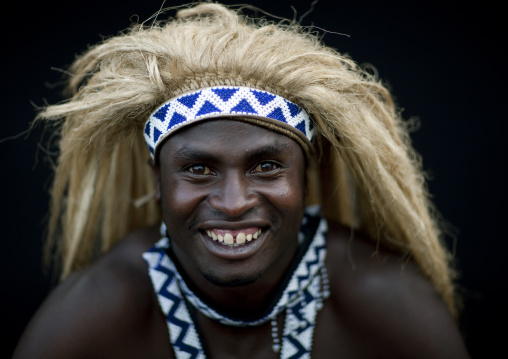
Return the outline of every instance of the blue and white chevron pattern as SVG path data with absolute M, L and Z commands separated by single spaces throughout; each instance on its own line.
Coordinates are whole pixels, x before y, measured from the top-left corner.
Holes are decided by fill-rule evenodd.
M 282 359 L 310 359 L 310 354 L 312 347 L 316 316 L 322 305 L 323 297 L 323 293 L 321 289 L 321 279 L 319 275 L 320 271 L 324 270 L 324 264 L 326 253 L 326 238 L 327 224 L 325 220 L 321 219 L 313 241 L 293 275 L 286 290 L 285 289 L 283 296 L 286 292 L 290 299 L 287 308 L 283 335 L 282 339 L 281 356 Z
M 313 135 L 313 124 L 307 113 L 299 106 L 277 95 L 268 92 L 246 87 L 226 86 L 221 86 L 201 89 L 197 91 L 185 94 L 170 100 L 158 108 L 149 118 L 145 125 L 144 134 L 145 140 L 153 156 L 159 143 L 172 132 L 181 127 L 202 119 L 224 116 L 233 117 L 251 117 L 259 119 L 272 119 L 286 124 L 302 133 L 311 142 Z
M 321 289 L 320 271 L 324 270 L 324 263 L 326 255 L 326 237 L 327 225 L 325 219 L 310 220 L 312 216 L 308 212 L 305 216 L 301 231 L 305 236 L 309 226 L 318 225 L 315 235 L 291 277 L 278 302 L 267 316 L 250 322 L 234 320 L 218 313 L 208 306 L 190 290 L 178 272 L 174 264 L 166 252 L 170 245 L 169 239 L 164 237 L 149 251 L 143 254 L 143 258 L 147 262 L 149 269 L 149 274 L 161 308 L 167 319 L 171 343 L 174 349 L 177 359 L 186 358 L 205 359 L 205 354 L 194 324 L 186 305 L 186 300 L 203 314 L 226 325 L 237 326 L 250 326 L 259 325 L 277 317 L 282 311 L 286 310 L 286 317 L 282 339 L 281 358 L 286 359 L 299 359 L 310 358 L 316 317 L 323 299 L 323 293 Z M 164 224 L 160 231 L 165 232 Z
M 144 253 L 143 256 L 149 267 L 149 274 L 162 311 L 166 316 L 171 344 L 175 353 L 177 359 L 185 358 L 192 359 L 206 359 L 201 343 L 192 319 L 186 306 L 185 301 L 175 276 L 177 270 L 173 262 L 165 252 L 165 249 L 169 248 L 169 242 L 168 238 L 163 238 L 149 251 Z

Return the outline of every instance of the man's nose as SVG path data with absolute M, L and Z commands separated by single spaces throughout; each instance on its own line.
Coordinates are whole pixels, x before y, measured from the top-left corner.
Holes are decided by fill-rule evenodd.
M 254 207 L 258 201 L 256 194 L 251 191 L 248 178 L 242 173 L 235 172 L 233 173 L 229 173 L 224 175 L 219 182 L 218 186 L 209 199 L 211 207 L 224 213 L 233 218 L 238 217 L 242 215 Z

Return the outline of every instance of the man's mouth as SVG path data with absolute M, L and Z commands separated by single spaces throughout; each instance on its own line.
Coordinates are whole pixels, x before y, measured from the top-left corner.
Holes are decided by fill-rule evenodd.
M 235 247 L 244 245 L 259 237 L 262 232 L 261 228 L 256 227 L 239 230 L 235 230 L 215 229 L 210 229 L 205 231 L 208 237 L 209 237 L 221 244 L 226 246 Z

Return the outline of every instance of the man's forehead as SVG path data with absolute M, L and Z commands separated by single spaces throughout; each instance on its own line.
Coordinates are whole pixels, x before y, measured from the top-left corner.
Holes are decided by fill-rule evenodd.
M 263 152 L 270 153 L 283 152 L 294 150 L 295 146 L 300 146 L 294 140 L 284 135 L 272 130 L 259 126 L 237 120 L 225 119 L 217 119 L 197 123 L 181 130 L 170 136 L 162 148 L 170 148 L 173 155 L 184 154 L 190 154 L 197 151 L 203 152 L 210 152 L 219 151 L 224 149 L 231 150 L 230 155 L 234 155 L 240 152 Z

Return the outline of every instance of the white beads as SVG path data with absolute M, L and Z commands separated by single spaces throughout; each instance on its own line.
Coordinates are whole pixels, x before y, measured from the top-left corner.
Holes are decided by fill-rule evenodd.
M 272 333 L 272 339 L 273 345 L 272 343 L 272 348 L 275 353 L 279 353 L 280 349 L 280 342 L 278 334 L 277 319 L 276 317 L 271 319 Z

